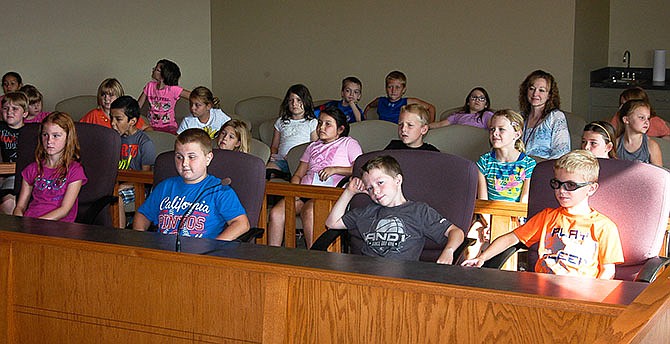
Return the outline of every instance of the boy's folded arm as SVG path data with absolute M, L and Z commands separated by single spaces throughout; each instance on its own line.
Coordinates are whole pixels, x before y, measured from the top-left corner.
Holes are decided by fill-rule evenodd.
M 365 108 L 364 109 L 364 113 L 368 111 L 370 108 L 374 108 L 378 107 L 378 99 L 380 98 L 375 98 L 374 100 L 367 104 Z
M 333 206 L 326 220 L 326 227 L 332 229 L 347 229 L 342 219 L 346 211 L 347 207 L 349 203 L 353 197 L 358 192 L 354 191 L 356 186 L 351 184 L 355 182 L 355 180 L 361 180 L 355 177 L 354 181 L 353 179 Z
M 359 109 L 358 108 L 356 102 L 355 102 L 348 103 L 352 109 L 356 122 L 360 122 L 362 119 L 363 115 Z
M 220 233 L 215 239 L 222 240 L 226 240 L 231 241 L 237 239 L 241 235 L 247 232 L 250 228 L 250 224 L 248 218 L 246 214 L 242 214 L 228 221 L 225 230 Z
M 133 219 L 133 223 L 132 223 L 134 231 L 135 230 L 144 231 L 148 229 L 151 224 L 151 223 L 145 215 L 138 211 L 137 211 Z
M 427 108 L 427 109 L 429 113 L 429 121 L 427 122 L 431 123 L 435 121 L 436 110 L 434 106 L 434 105 L 423 100 L 418 98 L 408 98 L 407 104 L 413 103 L 417 103 Z

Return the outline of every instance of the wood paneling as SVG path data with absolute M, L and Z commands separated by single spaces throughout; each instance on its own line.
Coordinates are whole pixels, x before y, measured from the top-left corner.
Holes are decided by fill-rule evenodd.
M 229 258 L 207 256 L 23 233 L 0 231 L 1 288 L 7 295 L 0 336 L 10 343 L 68 343 L 73 342 L 132 343 L 383 343 L 388 342 L 411 343 L 476 343 L 483 342 L 534 343 L 559 341 L 591 343 L 606 338 L 607 342 L 643 342 L 665 337 L 670 299 L 670 269 L 628 305 L 596 301 L 614 300 L 622 287 L 635 286 L 630 282 L 580 280 L 580 286 L 574 286 L 575 279 L 525 273 L 492 271 L 500 279 L 479 281 L 475 287 L 383 276 L 384 270 L 405 266 L 378 259 L 342 256 L 332 253 L 318 253 L 250 245 L 234 246 L 228 250 Z M 511 277 L 532 284 L 533 293 L 487 289 L 486 284 L 502 283 Z M 309 267 L 299 264 L 277 264 L 285 255 L 297 262 L 317 256 L 334 269 Z M 382 276 L 339 271 L 338 264 L 360 269 L 357 265 L 377 266 Z M 491 276 L 488 272 L 455 267 L 441 267 L 445 274 Z M 151 233 L 107 230 L 104 235 L 133 237 L 151 241 Z M 543 290 L 559 289 L 565 298 L 543 296 Z M 264 259 L 246 260 L 234 258 L 250 252 Z M 64 231 L 96 226 L 62 225 Z M 30 229 L 48 221 L 26 222 Z M 417 263 L 429 270 L 439 266 L 429 263 Z M 82 232 L 72 231 L 72 237 L 80 237 Z

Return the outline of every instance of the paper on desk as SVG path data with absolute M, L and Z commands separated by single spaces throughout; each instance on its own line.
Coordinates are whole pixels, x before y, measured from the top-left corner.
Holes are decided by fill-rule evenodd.
M 312 185 L 317 186 L 334 186 L 333 177 L 334 176 L 331 176 L 322 182 L 317 172 L 313 176 L 313 178 Z

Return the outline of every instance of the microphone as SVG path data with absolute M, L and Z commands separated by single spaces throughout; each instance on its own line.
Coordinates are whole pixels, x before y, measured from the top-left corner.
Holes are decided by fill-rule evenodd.
M 205 193 L 206 192 L 220 186 L 226 186 L 231 184 L 231 179 L 226 177 L 221 179 L 220 183 L 204 188 L 197 196 L 191 204 L 185 213 L 181 217 L 177 226 L 176 233 L 176 243 L 175 252 L 181 252 L 181 231 L 183 222 L 189 217 L 190 217 L 193 211 L 195 205 L 200 202 Z

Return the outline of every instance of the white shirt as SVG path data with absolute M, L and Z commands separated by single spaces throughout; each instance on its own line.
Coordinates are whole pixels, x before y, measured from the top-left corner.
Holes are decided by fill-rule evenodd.
M 180 124 L 177 133 L 179 134 L 187 129 L 194 128 L 199 128 L 205 130 L 211 138 L 214 138 L 217 132 L 220 130 L 221 126 L 231 119 L 228 115 L 226 115 L 221 109 L 213 108 L 210 111 L 210 117 L 207 123 L 203 123 L 196 117 L 191 114 L 190 116 L 184 118 Z

